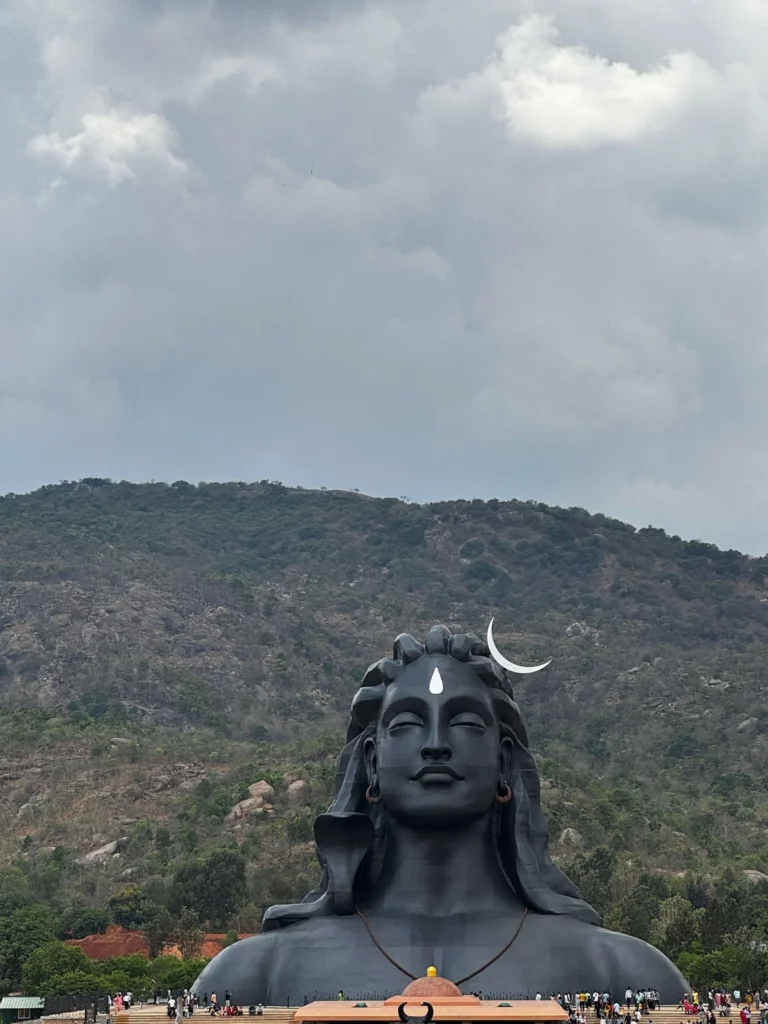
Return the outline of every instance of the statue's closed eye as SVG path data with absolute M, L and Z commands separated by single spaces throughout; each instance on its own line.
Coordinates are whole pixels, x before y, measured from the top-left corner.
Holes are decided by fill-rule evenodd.
M 486 730 L 486 726 L 483 720 L 478 714 L 470 712 L 465 712 L 454 716 L 450 722 L 450 727 L 467 727 L 484 731 Z
M 399 729 L 410 727 L 423 727 L 424 723 L 421 717 L 411 712 L 404 712 L 395 716 L 389 725 L 388 730 L 391 733 Z

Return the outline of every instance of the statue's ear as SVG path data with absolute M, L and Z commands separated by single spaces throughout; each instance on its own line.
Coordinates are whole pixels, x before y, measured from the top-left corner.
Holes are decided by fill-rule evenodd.
M 513 768 L 514 744 L 511 738 L 502 736 L 500 743 L 500 775 L 505 781 L 509 782 L 512 776 Z
M 371 784 L 375 778 L 378 772 L 378 764 L 377 745 L 374 737 L 368 737 L 365 741 L 363 750 L 365 767 L 368 783 Z

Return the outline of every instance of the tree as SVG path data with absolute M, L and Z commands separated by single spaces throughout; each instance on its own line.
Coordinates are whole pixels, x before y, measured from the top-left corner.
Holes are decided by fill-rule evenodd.
M 161 955 L 165 946 L 173 935 L 174 925 L 171 916 L 166 908 L 160 908 L 150 920 L 145 930 L 145 934 L 150 956 L 153 959 Z
M 92 907 L 73 906 L 62 914 L 58 934 L 60 938 L 82 938 L 94 934 L 100 934 L 105 932 L 110 920 L 109 914 L 106 910 Z
M 127 929 L 136 930 L 143 928 L 152 917 L 156 909 L 152 905 L 144 892 L 136 886 L 128 886 L 123 888 L 115 895 L 108 900 L 108 905 L 112 919 L 117 924 Z
M 21 985 L 22 965 L 35 949 L 56 939 L 57 919 L 52 909 L 44 904 L 32 904 L 15 911 L 9 916 L 0 920 L 0 979 L 12 989 Z
M 134 953 L 116 957 L 114 957 L 107 962 L 110 970 L 125 974 L 133 983 L 134 989 L 138 982 L 146 976 L 148 971 L 148 961 L 146 956 L 141 953 Z
M 580 889 L 584 899 L 602 914 L 607 912 L 612 901 L 613 883 L 616 864 L 616 854 L 604 847 L 599 847 L 588 855 L 579 854 L 565 871 Z
M 683 889 L 683 896 L 696 908 L 703 909 L 707 906 L 710 896 L 710 891 L 709 886 L 705 878 L 699 875 L 693 875 L 686 878 Z
M 765 969 L 765 955 L 763 938 L 758 930 L 748 925 L 743 925 L 728 936 L 728 942 L 722 952 L 729 966 L 730 976 L 736 984 L 745 984 L 748 990 L 752 990 L 761 984 Z
M 75 972 L 81 972 L 92 976 L 92 963 L 78 946 L 69 945 L 59 940 L 44 943 L 36 949 L 24 961 L 22 971 L 22 988 L 25 993 L 44 996 L 55 994 L 55 983 L 59 976 Z
M 649 885 L 641 878 L 623 898 L 620 903 L 620 910 L 621 930 L 646 941 L 650 940 L 651 923 L 658 912 L 660 904 L 659 898 Z
M 151 964 L 152 986 L 156 986 L 162 989 L 171 989 L 190 988 L 209 961 L 201 958 L 186 960 L 181 960 L 173 956 L 161 956 Z
M 183 961 L 199 958 L 204 939 L 204 933 L 200 926 L 198 915 L 193 909 L 185 907 L 181 913 L 177 929 L 178 944 Z
M 110 970 L 102 973 L 99 977 L 100 988 L 108 992 L 125 992 L 136 987 L 127 973 L 123 971 Z M 109 965 L 109 960 L 104 962 Z
M 165 827 L 158 827 L 155 834 L 155 843 L 157 850 L 165 854 L 169 852 L 171 845 L 171 835 L 169 830 Z
M 149 821 L 142 819 L 134 823 L 132 834 L 130 838 L 130 846 L 133 851 L 140 855 L 146 853 L 153 839 L 153 830 Z
M 0 920 L 7 918 L 16 911 L 31 905 L 35 902 L 33 898 L 25 892 L 12 890 L 14 891 L 0 893 Z
M 81 970 L 69 972 L 53 976 L 46 982 L 45 987 L 35 994 L 50 996 L 82 995 L 97 989 L 105 988 L 103 978 L 95 974 Z M 119 990 L 110 986 L 111 992 Z
M 187 963 L 172 955 L 161 955 L 154 960 L 151 965 L 151 972 L 154 985 L 164 989 L 170 988 L 172 989 L 185 987 L 184 977 L 186 977 Z
M 215 927 L 223 927 L 247 901 L 246 863 L 242 855 L 232 850 L 220 850 L 213 853 L 204 863 L 204 892 L 206 897 L 201 917 L 210 921 Z
M 199 844 L 199 838 L 197 832 L 191 828 L 186 828 L 181 836 L 181 843 L 183 848 L 186 852 L 191 854 L 195 852 Z
M 742 921 L 751 919 L 751 892 L 745 879 L 729 868 L 713 883 L 701 925 L 701 936 L 706 950 L 722 948 L 726 942 L 727 936 L 737 931 L 741 925 Z
M 704 909 L 696 909 L 684 896 L 676 895 L 665 900 L 659 905 L 658 912 L 650 927 L 650 941 L 664 952 L 671 960 L 677 961 L 681 954 L 690 949 L 700 936 L 702 919 L 705 913 Z
M 204 861 L 187 863 L 177 870 L 174 876 L 169 905 L 172 912 L 180 914 L 184 907 L 190 907 L 196 911 L 200 919 L 210 921 L 213 927 L 224 928 L 230 920 L 247 901 L 247 883 L 244 857 L 238 852 L 230 850 L 217 850 Z
M 678 958 L 677 965 L 685 977 L 696 987 L 707 989 L 725 986 L 730 988 L 732 984 L 726 959 L 719 950 L 708 954 L 689 952 L 682 953 Z

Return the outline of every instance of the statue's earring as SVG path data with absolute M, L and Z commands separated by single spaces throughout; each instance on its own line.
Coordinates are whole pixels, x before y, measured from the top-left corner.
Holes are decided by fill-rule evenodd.
M 507 780 L 502 780 L 497 791 L 496 797 L 496 801 L 502 804 L 508 803 L 512 797 L 512 793 L 510 788 L 506 781 Z
M 373 804 L 380 802 L 381 798 L 377 780 L 374 776 L 373 782 L 368 787 L 366 791 L 366 799 L 368 803 Z

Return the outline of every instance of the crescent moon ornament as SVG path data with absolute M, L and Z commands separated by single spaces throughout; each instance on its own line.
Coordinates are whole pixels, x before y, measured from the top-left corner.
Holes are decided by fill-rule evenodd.
M 545 668 L 551 663 L 552 659 L 542 664 L 535 666 L 527 667 L 516 664 L 508 660 L 499 652 L 492 635 L 492 629 L 494 618 L 492 618 L 489 624 L 487 634 L 487 641 L 489 649 L 493 658 L 500 666 L 513 673 L 523 675 L 537 672 Z

